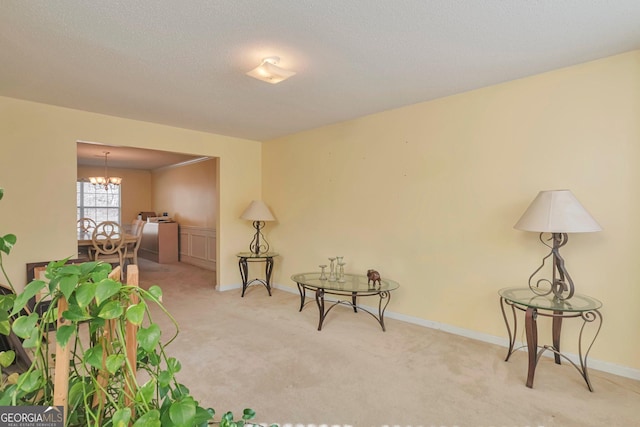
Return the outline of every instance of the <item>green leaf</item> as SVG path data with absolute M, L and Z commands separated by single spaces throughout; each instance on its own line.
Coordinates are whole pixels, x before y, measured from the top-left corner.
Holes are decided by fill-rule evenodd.
M 179 372 L 181 369 L 181 364 L 175 357 L 171 357 L 167 359 L 167 368 L 170 372 L 175 373 Z
M 175 388 L 171 390 L 172 397 L 174 400 L 178 400 L 183 397 L 189 395 L 190 392 L 188 388 L 182 384 L 178 384 Z
M 82 321 L 91 319 L 92 317 L 88 312 L 77 305 L 70 305 L 67 310 L 62 313 L 62 318 L 75 322 Z
M 187 396 L 187 398 L 179 400 L 175 402 L 170 406 L 169 413 L 170 418 L 175 425 L 180 426 L 192 426 L 196 413 L 196 404 L 193 398 Z
M 52 269 L 57 268 L 58 270 L 57 274 L 63 276 L 82 276 L 82 270 L 79 264 L 67 264 L 69 257 L 68 259 L 53 262 L 48 265 Z
M 75 294 L 76 301 L 78 305 L 83 308 L 88 306 L 94 298 L 96 292 L 97 284 L 92 282 L 86 282 L 77 287 Z
M 93 335 L 101 330 L 100 329 L 105 327 L 106 323 L 105 319 L 97 318 L 97 317 L 92 319 L 89 323 L 89 335 Z
M 45 287 L 46 283 L 41 280 L 34 280 L 27 285 L 22 292 L 16 298 L 13 305 L 13 310 L 11 314 L 12 316 L 18 313 L 23 310 L 29 300 L 39 293 L 41 289 Z
M 81 381 L 79 381 L 70 386 L 68 398 L 69 407 L 72 408 L 80 404 L 85 396 L 85 391 L 88 396 L 93 390 L 93 388 L 90 389 L 89 386 Z
M 15 334 L 19 337 L 24 339 L 28 338 L 31 334 L 38 320 L 38 313 L 32 313 L 28 316 L 21 316 L 16 319 L 13 323 L 13 330 Z
M 0 295 L 0 311 L 4 312 L 8 312 L 12 309 L 16 296 L 16 295 L 12 293 L 10 294 L 4 295 Z
M 150 287 L 148 291 L 156 300 L 161 301 L 162 299 L 162 290 L 159 286 L 155 285 L 154 285 Z
M 113 375 L 124 363 L 126 357 L 122 354 L 112 354 L 107 357 L 105 365 L 108 372 Z
M 134 427 L 161 427 L 160 418 L 160 413 L 157 409 L 153 409 L 143 415 L 137 419 L 133 426 Z
M 123 313 L 123 309 L 119 301 L 109 301 L 101 308 L 99 314 L 98 312 L 98 317 L 105 319 L 114 319 L 120 317 Z
M 107 268 L 110 270 L 110 265 L 102 263 L 99 263 L 95 261 L 91 261 L 89 262 L 85 262 L 78 265 L 80 273 L 79 273 L 81 277 L 86 277 L 90 276 L 93 272 L 100 271 Z
M 147 351 L 143 349 L 140 351 L 145 351 L 148 357 L 148 363 L 152 366 L 157 367 L 160 365 L 161 359 L 159 355 L 159 354 L 152 350 L 152 351 L 147 352 Z
M 0 250 L 8 255 L 15 244 L 17 240 L 16 236 L 13 234 L 8 234 L 0 238 Z
M 197 405 L 196 411 L 195 418 L 194 416 L 193 424 L 197 426 L 207 426 L 209 420 L 213 419 L 215 412 L 210 407 L 208 411 L 203 408 Z
M 113 427 L 127 427 L 131 418 L 131 408 L 121 408 L 114 413 L 112 417 L 112 423 Z
M 75 333 L 76 329 L 76 325 L 63 325 L 57 328 L 56 335 L 56 342 L 62 346 L 65 346 L 68 342 L 71 336 Z
M 0 188 L 0 200 L 3 198 L 4 194 L 4 189 L 2 188 Z
M 7 335 L 9 335 L 11 327 L 11 324 L 9 320 L 4 320 L 0 321 L 0 334 Z
M 61 277 L 58 286 L 60 290 L 68 301 L 79 282 L 79 277 L 76 273 L 71 275 L 66 275 Z
M 44 385 L 42 379 L 42 372 L 38 370 L 33 370 L 35 371 L 28 372 L 21 375 L 18 381 L 18 385 L 19 389 L 24 391 L 28 393 L 32 392 L 40 388 Z
M 254 418 L 256 414 L 255 411 L 249 408 L 245 408 L 243 412 L 243 415 L 242 419 L 245 420 L 250 420 Z
M 98 369 L 102 369 L 102 354 L 103 352 L 102 345 L 99 344 L 90 348 L 85 352 L 84 357 L 84 361 L 93 367 Z
M 162 387 L 167 387 L 170 383 L 173 378 L 174 378 L 173 374 L 169 371 L 163 370 L 158 375 L 158 384 Z
M 105 300 L 114 295 L 119 291 L 122 286 L 123 285 L 111 279 L 104 279 L 99 282 L 96 289 L 96 293 L 95 297 L 97 305 L 101 305 Z
M 161 334 L 159 326 L 154 323 L 147 328 L 142 328 L 139 330 L 137 335 L 138 341 L 141 347 L 148 352 L 150 352 L 158 345 L 160 338 Z
M 144 318 L 146 304 L 142 301 L 137 304 L 132 305 L 127 308 L 126 315 L 127 320 L 136 325 L 141 325 Z
M 12 350 L 6 350 L 8 351 L 4 351 L 0 352 L 0 366 L 4 367 L 5 368 L 9 366 L 14 362 L 15 358 L 15 352 Z
M 38 343 L 41 339 L 38 328 L 37 327 L 33 327 L 27 338 L 22 342 L 22 346 L 25 348 L 36 348 Z
M 142 402 L 148 403 L 152 400 L 156 385 L 155 381 L 152 377 L 149 381 L 139 388 L 136 394 L 136 400 Z

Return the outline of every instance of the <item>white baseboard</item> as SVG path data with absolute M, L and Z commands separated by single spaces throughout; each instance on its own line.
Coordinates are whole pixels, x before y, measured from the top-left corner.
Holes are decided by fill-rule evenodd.
M 509 340 L 506 338 L 470 330 L 442 323 L 393 312 L 394 311 L 385 311 L 385 317 L 390 318 L 425 327 L 485 342 L 507 348 L 509 347 Z M 589 358 L 588 363 L 589 369 L 593 369 L 636 380 L 640 380 L 640 370 L 600 360 Z M 272 287 L 283 291 L 299 295 L 297 288 L 275 284 Z M 579 365 L 580 363 L 578 354 L 569 353 L 562 353 L 571 361 Z M 242 285 L 232 285 L 223 287 L 220 291 L 242 288 Z M 364 305 L 362 307 L 373 312 L 377 312 L 377 307 L 372 307 Z M 527 345 L 520 342 L 515 342 L 515 348 Z M 548 357 L 552 357 L 553 353 L 545 351 L 544 355 Z M 527 351 L 523 347 L 520 351 Z
M 215 286 L 215 290 L 222 292 L 229 291 L 229 290 L 242 289 L 242 284 L 232 284 L 230 285 L 217 285 Z M 283 287 L 282 290 L 285 290 Z

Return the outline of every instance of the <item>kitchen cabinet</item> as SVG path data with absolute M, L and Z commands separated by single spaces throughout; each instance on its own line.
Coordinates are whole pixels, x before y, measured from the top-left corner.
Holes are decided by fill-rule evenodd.
M 143 258 L 151 260 L 158 263 L 171 263 L 179 261 L 178 240 L 178 223 L 174 222 L 147 222 L 144 227 L 141 244 L 138 255 Z

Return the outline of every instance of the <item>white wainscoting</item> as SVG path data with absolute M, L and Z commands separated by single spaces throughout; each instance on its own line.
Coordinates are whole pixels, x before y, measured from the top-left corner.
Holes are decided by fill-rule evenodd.
M 209 270 L 216 271 L 216 230 L 209 228 L 180 225 L 179 231 L 180 245 L 180 261 L 185 263 L 194 265 Z

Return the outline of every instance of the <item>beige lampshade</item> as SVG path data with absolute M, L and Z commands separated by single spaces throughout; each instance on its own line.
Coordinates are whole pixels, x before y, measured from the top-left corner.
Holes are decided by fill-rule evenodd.
M 273 215 L 267 206 L 263 201 L 259 200 L 253 200 L 250 204 L 245 210 L 242 214 L 240 218 L 245 220 L 256 221 L 276 221 Z
M 590 232 L 602 231 L 601 227 L 576 198 L 570 190 L 552 190 L 548 191 L 540 191 L 537 196 L 530 205 L 513 228 L 525 231 L 557 233 L 567 233 Z

